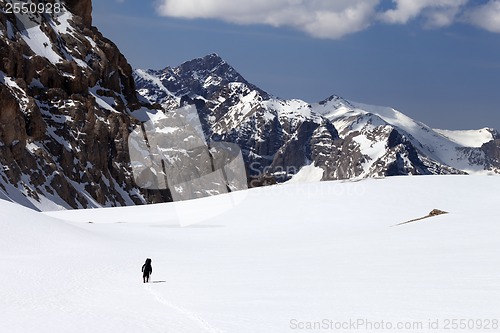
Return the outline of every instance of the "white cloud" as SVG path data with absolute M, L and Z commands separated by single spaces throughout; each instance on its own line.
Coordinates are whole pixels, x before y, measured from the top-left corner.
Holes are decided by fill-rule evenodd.
M 500 0 L 490 0 L 484 5 L 471 5 L 472 1 L 468 0 L 392 0 L 393 8 L 381 10 L 379 6 L 383 0 L 256 0 L 248 1 L 226 0 L 157 0 L 159 4 L 157 8 L 159 14 L 165 16 L 192 19 L 200 18 L 221 20 L 232 23 L 241 24 L 263 24 L 278 27 L 291 27 L 309 34 L 314 37 L 336 39 L 346 35 L 361 31 L 373 24 L 405 24 L 416 19 L 421 19 L 426 28 L 437 28 L 449 26 L 457 22 L 472 24 L 493 32 L 500 33 Z
M 380 14 L 381 20 L 387 23 L 398 24 L 404 24 L 422 15 L 426 20 L 428 26 L 437 27 L 447 26 L 453 23 L 460 10 L 467 4 L 468 0 L 393 0 L 396 6 L 395 8 L 386 11 Z
M 430 11 L 426 13 L 426 26 L 430 28 L 438 28 L 448 26 L 454 23 L 461 12 L 461 7 L 456 7 L 434 8 Z
M 485 4 L 472 9 L 465 17 L 465 20 L 470 23 L 486 30 L 497 33 L 500 33 L 500 0 L 491 0 Z
M 220 19 L 228 22 L 242 24 L 265 24 L 278 27 L 287 26 L 306 32 L 315 37 L 324 38 L 338 38 L 350 33 L 358 32 L 369 26 L 375 15 L 375 8 L 380 0 L 261 0 L 245 1 L 223 0 L 163 0 L 158 10 L 161 15 L 173 17 L 190 18 L 207 18 Z
M 360 31 L 366 28 L 370 25 L 370 19 L 374 16 L 375 12 L 374 7 L 368 3 L 358 3 L 356 5 L 337 12 L 333 11 L 319 11 L 315 13 L 315 18 L 303 25 L 298 27 L 315 37 L 326 38 L 338 38 L 348 34 Z

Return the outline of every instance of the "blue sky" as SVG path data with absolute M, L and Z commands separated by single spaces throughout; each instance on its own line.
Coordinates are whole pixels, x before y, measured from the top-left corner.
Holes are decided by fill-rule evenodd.
M 350 100 L 371 104 L 395 107 L 404 113 L 433 127 L 451 129 L 500 128 L 500 0 L 432 0 L 257 0 L 253 2 L 229 0 L 167 0 L 147 1 L 125 0 L 94 0 L 94 23 L 104 35 L 116 43 L 134 68 L 163 68 L 214 52 L 219 54 L 248 80 L 274 95 L 284 98 L 298 98 L 315 103 L 335 93 Z

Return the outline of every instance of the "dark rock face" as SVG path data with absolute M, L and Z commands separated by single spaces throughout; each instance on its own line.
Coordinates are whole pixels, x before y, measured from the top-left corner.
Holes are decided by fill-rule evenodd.
M 132 126 L 138 122 L 128 114 L 139 107 L 131 67 L 116 46 L 91 25 L 91 0 L 65 1 L 73 14 L 67 21 L 64 17 L 53 18 L 39 17 L 41 23 L 27 32 L 10 16 L 0 13 L 0 167 L 0 195 L 9 197 L 28 206 L 41 209 L 53 209 L 58 207 L 79 208 L 128 205 L 168 200 L 168 193 L 142 191 L 135 184 L 131 175 L 127 139 Z M 28 38 L 34 31 L 46 37 Z M 41 48 L 46 52 L 42 55 L 37 53 Z M 55 203 L 47 205 L 43 200 Z
M 487 158 L 489 164 L 490 164 L 498 168 L 500 168 L 500 139 L 496 139 L 488 142 L 482 145 L 481 149 L 484 153 Z
M 92 24 L 92 1 L 90 0 L 64 0 L 71 12 L 82 19 L 83 23 L 86 27 L 90 27 Z
M 259 88 L 249 83 L 231 66 L 216 54 L 211 54 L 204 57 L 188 61 L 175 68 L 167 67 L 160 71 L 148 71 L 152 74 L 160 77 L 166 88 L 176 96 L 182 96 L 186 95 L 197 96 L 210 96 L 216 93 L 222 87 L 234 82 L 238 82 L 243 83 L 252 90 L 256 90 L 265 98 L 269 98 L 268 94 Z M 139 76 L 137 81 L 141 82 Z

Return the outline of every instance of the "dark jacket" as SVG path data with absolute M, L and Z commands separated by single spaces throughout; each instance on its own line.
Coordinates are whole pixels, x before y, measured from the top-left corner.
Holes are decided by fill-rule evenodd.
M 151 259 L 147 258 L 145 263 L 142 267 L 142 271 L 144 276 L 149 276 L 152 272 Z

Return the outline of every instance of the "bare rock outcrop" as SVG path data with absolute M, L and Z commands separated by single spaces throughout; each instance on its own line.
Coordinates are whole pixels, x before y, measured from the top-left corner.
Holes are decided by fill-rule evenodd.
M 92 24 L 92 1 L 90 0 L 65 0 L 65 2 L 72 13 L 81 18 L 83 23 L 86 27 L 90 27 Z

